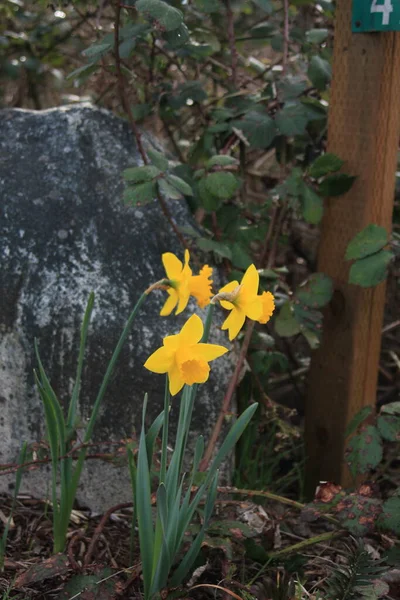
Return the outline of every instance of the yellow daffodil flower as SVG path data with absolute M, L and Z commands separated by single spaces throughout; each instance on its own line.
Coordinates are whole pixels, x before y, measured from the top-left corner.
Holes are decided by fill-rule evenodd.
M 200 308 L 205 308 L 209 304 L 211 299 L 213 295 L 212 290 L 212 285 L 213 281 L 211 279 L 213 269 L 206 264 L 200 271 L 199 275 L 190 277 L 189 285 L 190 295 L 195 297 Z
M 259 280 L 259 275 L 253 263 L 248 268 L 244 275 L 240 284 L 236 281 L 230 282 L 219 291 L 219 294 L 231 294 L 229 301 L 221 298 L 220 302 L 223 308 L 232 311 L 222 325 L 223 330 L 228 329 L 229 335 L 229 339 L 232 340 L 237 336 L 245 321 L 246 317 L 257 321 L 261 318 L 263 311 L 263 304 L 261 298 L 258 294 Z
M 197 383 L 204 383 L 209 378 L 210 368 L 208 362 L 225 354 L 228 350 L 223 346 L 205 343 L 199 343 L 203 335 L 203 323 L 197 315 L 192 315 L 181 329 L 180 333 L 164 338 L 162 347 L 156 350 L 147 360 L 144 365 L 150 371 L 161 374 L 168 373 L 169 383 L 169 388 L 171 395 L 177 394 L 185 384 L 190 385 Z
M 184 260 L 184 264 L 172 253 L 163 253 L 162 260 L 168 281 L 167 292 L 169 296 L 160 313 L 161 317 L 170 315 L 174 308 L 177 306 L 176 314 L 180 314 L 186 307 L 191 295 L 195 298 L 200 308 L 206 307 L 209 303 L 213 295 L 211 290 L 212 284 L 212 268 L 206 265 L 201 269 L 199 275 L 193 276 L 189 263 L 190 256 L 188 250 L 185 250 Z
M 180 314 L 186 307 L 188 303 L 190 294 L 189 286 L 189 282 L 192 276 L 192 271 L 189 265 L 189 251 L 185 249 L 184 260 L 184 264 L 172 253 L 169 252 L 162 255 L 162 260 L 169 284 L 167 291 L 169 296 L 164 305 L 160 313 L 161 316 L 168 316 L 173 310 L 177 306 L 176 314 Z
M 229 335 L 229 339 L 232 340 L 237 336 L 245 321 L 246 317 L 264 324 L 268 322 L 271 317 L 275 307 L 273 295 L 269 292 L 264 292 L 258 296 L 259 279 L 259 275 L 254 265 L 250 265 L 244 275 L 240 284 L 236 281 L 231 282 L 222 288 L 217 296 L 224 295 L 220 299 L 221 305 L 226 309 L 231 311 L 230 315 L 226 319 L 222 326 L 223 330 L 228 329 Z
M 271 292 L 264 292 L 261 294 L 262 310 L 262 314 L 258 321 L 262 324 L 266 324 L 270 319 L 274 311 L 275 307 L 274 297 Z

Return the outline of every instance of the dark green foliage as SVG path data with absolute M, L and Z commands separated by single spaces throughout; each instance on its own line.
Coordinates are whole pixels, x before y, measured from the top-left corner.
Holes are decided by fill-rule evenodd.
M 371 425 L 366 425 L 361 428 L 360 432 L 352 437 L 347 449 L 346 458 L 352 473 L 355 477 L 359 473 L 366 473 L 377 467 L 382 459 L 383 451 L 381 438 L 376 428 Z
M 332 568 L 332 572 L 325 584 L 323 590 L 324 597 L 337 600 L 360 600 L 360 598 L 367 598 L 370 600 L 374 600 L 386 595 L 388 592 L 388 586 L 379 578 L 386 570 L 381 561 L 372 558 L 361 541 L 354 540 L 354 542 L 351 546 L 347 546 L 346 556 L 347 564 L 337 564 L 337 566 Z
M 356 177 L 347 175 L 343 173 L 335 174 L 329 175 L 320 183 L 319 187 L 319 191 L 322 196 L 331 197 L 338 196 L 344 194 L 351 189 Z
M 382 250 L 374 254 L 358 260 L 354 262 L 350 269 L 349 282 L 364 287 L 369 287 L 377 285 L 386 279 L 388 266 L 394 256 L 392 252 L 386 250 Z
M 371 223 L 359 233 L 358 233 L 349 244 L 346 251 L 345 257 L 347 260 L 354 259 L 360 259 L 365 258 L 381 250 L 388 242 L 388 237 L 386 229 Z

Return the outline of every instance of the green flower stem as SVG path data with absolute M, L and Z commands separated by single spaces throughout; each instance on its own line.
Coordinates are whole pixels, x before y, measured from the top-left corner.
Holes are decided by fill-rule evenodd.
M 140 308 L 148 296 L 149 290 L 146 290 L 140 297 L 131 313 L 125 326 L 109 363 L 93 408 L 92 412 L 85 434 L 83 442 L 85 445 L 90 440 L 101 403 L 107 389 L 109 383 L 116 363 L 127 338 L 129 334 L 134 320 Z M 82 470 L 87 451 L 87 447 L 83 447 L 80 452 L 72 479 L 71 492 L 69 506 L 69 513 L 71 512 Z
M 202 343 L 207 343 L 209 336 L 212 320 L 214 312 L 215 304 L 211 302 L 208 306 L 206 317 L 204 325 L 204 331 L 203 336 L 201 340 Z
M 164 418 L 162 439 L 161 462 L 160 474 L 159 483 L 165 483 L 166 472 L 167 468 L 168 439 L 169 419 L 170 402 L 169 383 L 168 375 L 167 374 L 165 385 L 164 408 Z

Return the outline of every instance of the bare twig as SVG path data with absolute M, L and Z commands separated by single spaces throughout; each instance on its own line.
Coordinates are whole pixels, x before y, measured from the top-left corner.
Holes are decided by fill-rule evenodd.
M 246 357 L 254 327 L 254 321 L 249 321 L 247 324 L 247 328 L 236 366 L 231 378 L 227 391 L 224 398 L 220 413 L 215 424 L 204 455 L 199 467 L 199 471 L 204 471 L 206 470 L 211 459 L 226 416 L 228 414 L 234 393 L 237 386 L 241 370 Z
M 231 79 L 233 87 L 236 88 L 237 86 L 237 68 L 238 56 L 235 42 L 234 19 L 234 15 L 231 6 L 230 0 L 225 0 L 226 11 L 227 17 L 228 39 L 230 48 L 231 56 Z
M 289 46 L 289 0 L 283 0 L 284 18 L 283 44 L 282 68 L 282 75 L 285 75 L 287 67 L 288 60 Z
M 122 106 L 128 117 L 129 122 L 137 144 L 139 152 L 145 165 L 149 163 L 142 141 L 141 133 L 133 117 L 127 97 L 125 86 L 125 82 L 121 67 L 121 61 L 119 53 L 119 41 L 120 19 L 121 7 L 120 0 L 116 0 L 115 4 L 116 8 L 114 31 L 114 50 L 119 93 Z M 171 214 L 165 201 L 161 194 L 157 192 L 157 198 L 162 211 L 175 234 L 184 248 L 188 248 L 188 244 L 182 235 L 173 219 Z
M 131 508 L 133 503 L 121 503 L 114 506 L 107 510 L 104 514 L 100 521 L 95 530 L 84 559 L 84 565 L 86 566 L 90 564 L 95 547 L 100 536 L 108 520 L 113 513 L 119 510 L 126 508 Z

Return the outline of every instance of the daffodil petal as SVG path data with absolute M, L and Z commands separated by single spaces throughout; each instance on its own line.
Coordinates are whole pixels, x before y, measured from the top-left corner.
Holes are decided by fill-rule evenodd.
M 190 258 L 190 254 L 188 249 L 185 249 L 184 256 L 184 261 L 186 267 L 189 263 Z
M 175 334 L 177 335 L 173 335 L 165 337 L 163 341 L 163 345 L 167 348 L 167 350 L 171 353 L 175 352 L 178 349 L 179 345 L 179 334 Z
M 182 328 L 179 334 L 180 342 L 183 346 L 183 344 L 193 345 L 200 341 L 203 335 L 204 329 L 202 321 L 198 315 L 192 315 L 187 321 Z
M 247 304 L 245 310 L 247 318 L 248 317 L 253 320 L 257 321 L 261 318 L 263 310 L 262 299 L 261 301 L 261 296 L 259 296 L 251 303 Z
M 275 309 L 275 304 L 274 297 L 272 293 L 268 291 L 269 292 L 263 292 L 261 296 L 262 306 L 262 314 L 258 321 L 262 324 L 266 324 L 271 317 Z
M 232 310 L 234 308 L 234 304 L 231 303 L 231 302 L 223 300 L 221 300 L 220 303 L 223 308 L 227 310 Z
M 180 287 L 178 294 L 179 299 L 178 302 L 178 306 L 175 314 L 177 315 L 181 313 L 186 307 L 188 303 L 190 295 L 189 289 L 183 290 Z
M 229 293 L 236 289 L 239 285 L 240 284 L 236 281 L 231 281 L 233 282 L 230 282 L 224 286 L 219 290 L 219 293 Z
M 231 341 L 237 336 L 243 325 L 245 321 L 245 316 L 244 312 L 240 309 L 235 307 L 227 318 L 222 325 L 222 329 L 224 330 L 228 329 L 229 333 L 229 340 Z
M 154 352 L 145 362 L 144 367 L 150 371 L 160 374 L 165 373 L 169 371 L 173 362 L 174 358 L 166 347 L 161 347 Z
M 246 294 L 252 294 L 257 295 L 258 291 L 259 283 L 259 275 L 257 270 L 254 264 L 253 264 L 248 267 L 242 279 L 241 284 L 243 290 Z
M 173 310 L 178 302 L 178 295 L 175 289 L 171 288 L 167 290 L 169 295 L 163 307 L 160 312 L 160 316 L 166 316 L 170 315 Z
M 199 343 L 193 349 L 193 353 L 197 357 L 202 359 L 208 362 L 218 358 L 228 352 L 228 349 L 222 346 L 214 344 L 203 343 Z
M 182 388 L 184 386 L 184 382 L 182 378 L 178 367 L 174 361 L 172 368 L 168 371 L 169 385 L 169 391 L 172 396 L 176 395 Z
M 182 262 L 172 253 L 162 253 L 162 260 L 166 274 L 169 280 L 174 280 L 178 279 L 180 275 L 183 268 Z

